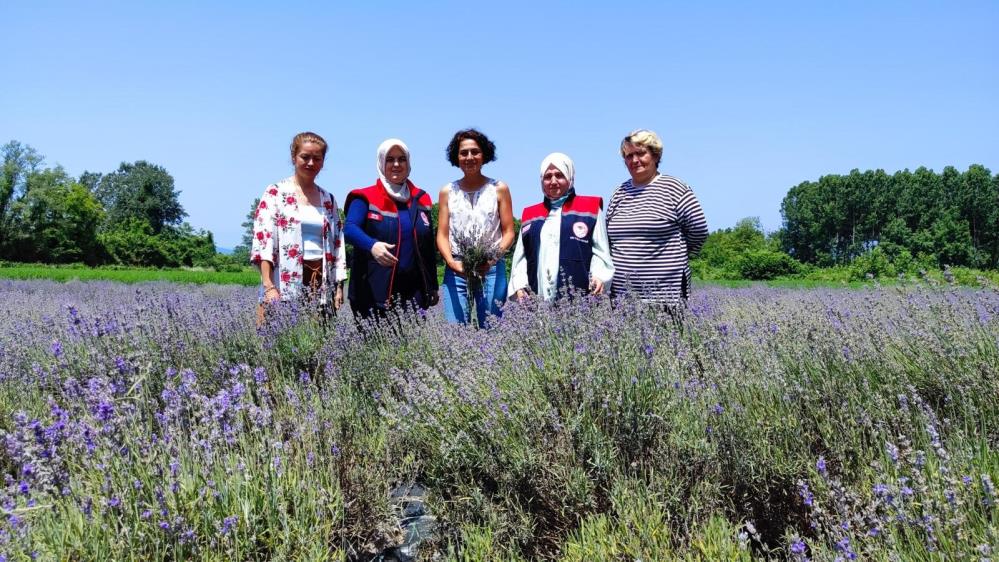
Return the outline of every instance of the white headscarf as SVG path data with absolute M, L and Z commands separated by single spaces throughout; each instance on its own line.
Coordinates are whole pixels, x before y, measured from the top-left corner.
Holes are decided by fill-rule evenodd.
M 569 189 L 574 188 L 574 162 L 568 155 L 558 152 L 549 154 L 542 162 L 540 169 L 540 175 L 542 179 L 549 166 L 553 165 L 562 172 L 567 179 L 569 184 Z
M 410 193 L 408 181 L 401 184 L 391 184 L 385 174 L 385 165 L 388 152 L 394 147 L 398 146 L 404 153 L 411 169 L 410 152 L 406 144 L 401 140 L 395 138 L 391 138 L 382 142 L 378 147 L 377 154 L 376 165 L 379 177 L 389 196 L 393 199 L 400 202 L 407 202 L 410 198 Z

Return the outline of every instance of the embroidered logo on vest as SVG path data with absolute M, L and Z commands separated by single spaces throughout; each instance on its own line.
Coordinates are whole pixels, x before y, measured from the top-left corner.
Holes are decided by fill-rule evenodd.
M 426 212 L 421 210 L 420 215 L 420 216 L 425 226 L 430 226 L 430 223 L 429 218 Z
M 573 231 L 577 238 L 585 238 L 589 231 L 588 227 L 585 223 L 580 221 L 573 224 Z
M 522 226 L 522 233 L 527 233 L 530 229 L 533 223 L 529 223 Z
M 373 212 L 369 212 L 367 216 L 368 220 L 378 221 L 382 221 L 383 217 L 378 213 Z

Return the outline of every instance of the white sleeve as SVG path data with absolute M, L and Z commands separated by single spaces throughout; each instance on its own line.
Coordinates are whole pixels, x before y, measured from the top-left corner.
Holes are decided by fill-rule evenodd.
M 517 242 L 512 260 L 511 276 L 508 285 L 508 298 L 514 297 L 519 289 L 529 289 L 529 281 L 527 267 L 527 262 L 523 246 L 523 238 L 519 232 L 517 238 Z
M 598 213 L 592 241 L 592 255 L 590 265 L 590 272 L 591 276 L 606 284 L 612 280 L 614 273 L 614 268 L 611 257 L 605 217 L 602 210 Z

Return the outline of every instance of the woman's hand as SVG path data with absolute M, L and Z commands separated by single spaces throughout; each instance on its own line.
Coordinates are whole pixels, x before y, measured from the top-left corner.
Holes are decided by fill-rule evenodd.
M 377 263 L 384 267 L 391 267 L 397 264 L 398 260 L 392 252 L 396 245 L 378 241 L 380 242 L 375 242 L 371 249 L 371 253 Z
M 273 303 L 279 301 L 281 296 L 279 289 L 275 286 L 271 285 L 271 286 L 264 286 L 263 302 L 268 303 Z
M 452 260 L 447 266 L 454 271 L 458 275 L 465 278 L 465 273 L 462 261 L 456 260 Z
M 497 263 L 497 260 L 489 260 L 487 263 L 483 264 L 478 267 L 477 272 L 481 277 L 485 277 L 488 273 L 491 268 Z
M 280 300 L 281 296 L 279 289 L 274 284 L 273 273 L 274 265 L 271 261 L 265 260 L 260 261 L 261 285 L 264 291 L 262 303 L 272 303 Z
M 590 294 L 595 295 L 599 295 L 603 294 L 604 288 L 604 283 L 600 280 L 595 278 L 591 278 L 590 283 Z
M 337 283 L 333 298 L 333 306 L 334 310 L 339 310 L 343 304 L 344 299 L 343 292 L 343 283 Z

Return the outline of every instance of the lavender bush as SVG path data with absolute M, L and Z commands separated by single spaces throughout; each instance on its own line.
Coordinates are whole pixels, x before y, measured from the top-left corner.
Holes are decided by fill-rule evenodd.
M 255 290 L 239 287 L 0 281 L 0 389 L 3 487 L 0 491 L 0 560 L 56 559 L 369 560 L 401 541 L 403 535 L 388 492 L 400 482 L 422 482 L 438 524 L 437 538 L 423 545 L 423 557 L 457 560 L 750 559 L 825 560 L 992 559 L 999 545 L 995 482 L 999 475 L 999 294 L 990 290 L 912 288 L 861 290 L 701 289 L 681 322 L 638 303 L 579 298 L 560 304 L 511 305 L 488 332 L 446 324 L 438 312 L 358 328 L 346 314 L 326 323 L 308 308 L 284 306 L 262 330 L 254 327 Z

